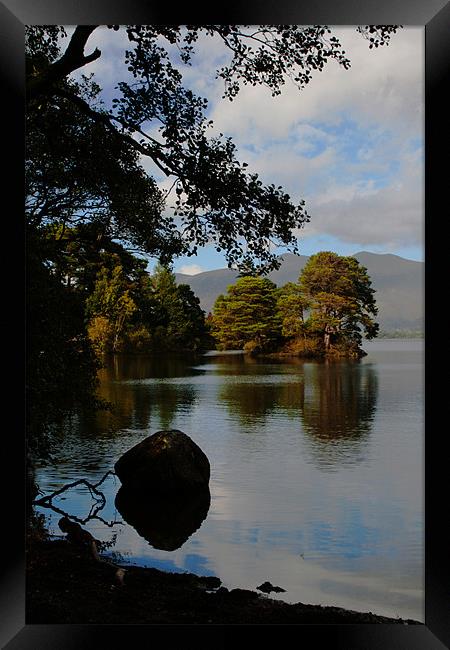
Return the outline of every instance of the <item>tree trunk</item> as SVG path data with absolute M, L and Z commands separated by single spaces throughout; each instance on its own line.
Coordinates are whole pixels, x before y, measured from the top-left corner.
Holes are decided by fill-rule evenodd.
M 26 92 L 27 102 L 34 99 L 40 95 L 51 93 L 53 86 L 76 70 L 97 59 L 101 56 L 101 52 L 96 48 L 93 53 L 86 56 L 84 54 L 84 48 L 89 37 L 98 26 L 81 25 L 76 27 L 68 46 L 62 57 L 37 74 L 28 76 L 26 86 Z
M 327 324 L 325 327 L 324 338 L 325 351 L 328 352 L 330 348 L 331 344 L 331 335 L 335 333 L 336 331 L 334 327 Z

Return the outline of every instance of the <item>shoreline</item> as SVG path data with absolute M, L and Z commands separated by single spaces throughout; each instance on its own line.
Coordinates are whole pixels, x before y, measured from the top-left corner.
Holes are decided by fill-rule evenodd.
M 136 565 L 122 565 L 126 572 L 122 585 L 115 578 L 116 566 L 107 561 L 98 562 L 88 555 L 87 551 L 64 540 L 33 540 L 28 546 L 26 555 L 27 563 L 26 598 L 27 624 L 85 624 L 89 623 L 108 624 L 235 624 L 277 624 L 296 623 L 309 624 L 372 623 L 414 625 L 423 625 L 419 621 L 381 616 L 368 612 L 359 612 L 342 608 L 299 603 L 291 604 L 271 598 L 256 591 L 224 588 L 219 577 L 203 577 L 188 573 L 170 573 L 157 569 L 140 567 Z

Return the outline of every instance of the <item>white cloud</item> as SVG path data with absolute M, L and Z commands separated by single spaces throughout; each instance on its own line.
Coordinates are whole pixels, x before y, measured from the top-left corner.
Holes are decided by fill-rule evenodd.
M 336 152 L 333 147 L 329 147 L 313 158 L 304 157 L 302 149 L 287 146 L 283 143 L 274 143 L 263 150 L 254 152 L 242 151 L 240 157 L 248 163 L 250 172 L 257 172 L 265 183 L 281 184 L 287 191 L 299 197 L 304 194 L 309 184 L 315 180 L 318 176 L 326 173 L 328 168 L 336 163 Z
M 367 126 L 376 122 L 407 132 L 417 129 L 423 118 L 423 27 L 403 29 L 393 36 L 390 45 L 369 51 L 367 43 L 353 28 L 340 28 L 336 30 L 352 63 L 350 70 L 346 70 L 331 60 L 322 72 L 316 72 L 312 80 L 304 90 L 300 91 L 292 84 L 286 84 L 281 95 L 273 98 L 268 90 L 262 87 L 244 87 L 233 102 L 222 102 L 216 105 L 213 115 L 219 128 L 234 136 L 259 143 L 269 137 L 287 137 L 293 125 L 304 122 L 335 124 L 344 116 Z
M 188 265 L 184 265 L 179 268 L 177 272 L 188 275 L 195 275 L 204 271 L 205 269 L 201 266 L 197 264 L 192 264 Z
M 394 177 L 389 185 L 376 189 L 372 183 L 330 186 L 326 192 L 310 200 L 308 206 L 312 218 L 301 233 L 301 237 L 311 237 L 325 232 L 339 238 L 343 241 L 366 247 L 372 245 L 378 246 L 383 245 L 390 250 L 403 246 L 424 246 L 424 180 L 421 167 L 414 164 L 412 160 L 407 160 L 399 174 Z
M 239 158 L 249 164 L 249 171 L 257 172 L 264 182 L 282 185 L 295 202 L 304 197 L 311 221 L 301 232 L 302 238 L 329 234 L 345 242 L 353 242 L 357 247 L 423 245 L 423 164 L 421 146 L 423 138 L 424 74 L 424 30 L 421 26 L 404 28 L 394 35 L 389 46 L 369 50 L 367 42 L 351 27 L 339 27 L 335 29 L 352 64 L 347 71 L 331 60 L 322 72 L 316 72 L 310 84 L 301 92 L 288 81 L 279 97 L 272 97 L 267 88 L 244 86 L 234 102 L 221 99 L 224 88 L 222 80 L 215 79 L 216 69 L 230 58 L 220 39 L 203 36 L 194 44 L 195 52 L 191 66 L 180 66 L 185 85 L 209 100 L 208 116 L 215 121 L 212 133 L 222 132 L 233 137 Z M 88 42 L 87 52 L 99 47 L 103 55 L 82 72 L 96 71 L 100 85 L 112 88 L 124 76 L 123 53 L 128 44 L 125 33 L 104 29 L 95 30 Z M 152 163 L 143 159 L 144 168 L 160 181 L 160 174 Z M 203 269 L 198 265 L 186 265 L 181 272 L 195 274 Z M 166 179 L 159 184 L 163 190 L 169 190 L 172 180 Z M 149 125 L 148 134 L 157 137 L 157 126 Z
M 406 28 L 395 35 L 388 47 L 369 50 L 367 43 L 353 28 L 339 28 L 339 35 L 352 63 L 351 70 L 344 70 L 332 61 L 322 73 L 316 73 L 309 85 L 301 92 L 292 86 L 286 86 L 281 96 L 274 98 L 263 88 L 245 88 L 234 103 L 218 103 L 213 114 L 218 128 L 233 136 L 240 147 L 240 157 L 250 163 L 251 170 L 259 173 L 265 181 L 283 185 L 295 201 L 304 197 L 311 220 L 299 234 L 302 238 L 327 234 L 359 247 L 382 246 L 392 250 L 397 246 L 423 246 L 423 229 L 424 211 L 422 142 L 423 138 L 423 28 Z

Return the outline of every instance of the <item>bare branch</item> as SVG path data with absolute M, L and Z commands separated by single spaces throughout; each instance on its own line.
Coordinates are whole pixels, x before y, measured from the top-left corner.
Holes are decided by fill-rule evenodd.
M 72 483 L 64 485 L 61 489 L 55 491 L 49 495 L 47 495 L 38 499 L 33 502 L 34 505 L 40 505 L 44 506 L 50 503 L 53 499 L 69 489 L 77 486 L 82 484 L 86 485 L 91 492 L 92 496 L 94 493 L 98 495 L 100 501 L 106 501 L 104 494 L 97 490 L 97 489 L 105 480 L 109 475 L 116 475 L 114 471 L 109 470 L 102 478 L 100 481 L 94 484 L 91 483 L 85 479 L 80 479 Z
M 57 513 L 67 517 L 81 524 L 84 524 L 91 520 L 96 519 L 100 521 L 109 527 L 119 524 L 123 524 L 123 522 L 108 522 L 99 516 L 99 512 L 103 509 L 106 503 L 106 497 L 98 488 L 106 479 L 109 475 L 116 476 L 115 472 L 110 470 L 96 483 L 91 483 L 85 479 L 81 479 L 65 485 L 61 488 L 48 495 L 42 497 L 33 501 L 33 504 L 41 507 L 50 509 Z M 53 504 L 53 499 L 68 490 L 79 485 L 84 485 L 88 488 L 96 504 L 93 504 L 87 517 L 82 519 L 74 515 L 68 515 L 70 514 Z

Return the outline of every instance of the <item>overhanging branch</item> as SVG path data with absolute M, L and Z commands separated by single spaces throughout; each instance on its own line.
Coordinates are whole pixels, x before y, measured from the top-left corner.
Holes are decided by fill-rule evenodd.
M 112 122 L 115 121 L 127 129 L 128 125 L 115 116 L 105 113 L 101 113 L 91 108 L 85 100 L 74 94 L 62 89 L 57 89 L 54 94 L 71 102 L 75 105 L 85 114 L 94 120 L 103 123 L 115 136 L 124 140 L 134 148 L 142 155 L 150 158 L 159 168 L 165 175 L 169 176 L 174 174 L 177 175 L 176 171 L 169 166 L 169 162 L 165 154 L 158 149 L 163 146 L 152 139 L 153 145 L 145 145 L 135 139 L 126 133 L 119 132 Z
M 38 73 L 30 75 L 27 80 L 26 91 L 27 103 L 41 95 L 45 95 L 57 82 L 62 80 L 71 73 L 80 68 L 97 59 L 101 56 L 101 51 L 97 48 L 90 54 L 85 56 L 84 51 L 88 38 L 98 26 L 86 25 L 84 26 L 77 26 L 72 36 L 68 46 L 65 52 L 61 58 Z

